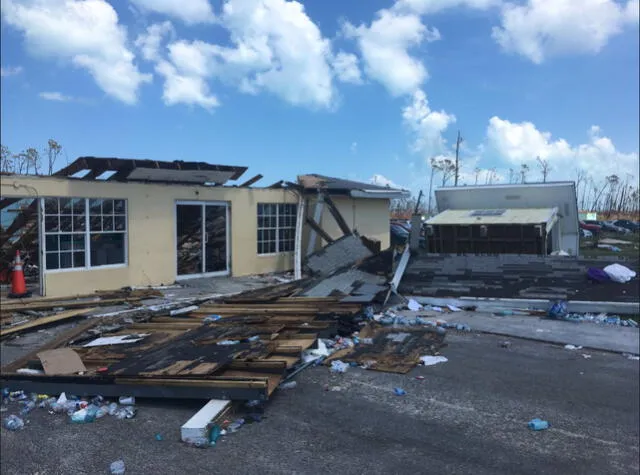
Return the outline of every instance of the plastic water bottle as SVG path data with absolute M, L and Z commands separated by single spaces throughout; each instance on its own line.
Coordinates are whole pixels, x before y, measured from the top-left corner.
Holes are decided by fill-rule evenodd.
M 240 418 L 241 419 L 238 419 L 232 423 L 227 427 L 227 432 L 230 433 L 237 432 L 244 423 L 244 419 Z
M 114 402 L 111 402 L 107 407 L 107 414 L 114 416 L 116 413 L 118 409 L 118 404 Z
M 537 418 L 531 420 L 528 424 L 529 429 L 536 431 L 544 430 L 549 428 L 549 423 L 546 421 Z
M 4 419 L 4 425 L 8 430 L 15 431 L 22 429 L 24 426 L 24 422 L 20 417 L 13 415 L 11 415 Z
M 125 464 L 123 460 L 119 460 L 110 464 L 110 473 L 114 475 L 121 475 L 125 474 Z
M 21 408 L 20 413 L 23 417 L 30 413 L 34 408 L 35 410 L 36 405 L 34 401 L 28 400 L 30 401 L 25 401 L 23 405 L 22 406 L 22 410 Z
M 131 396 L 122 396 L 120 397 L 119 398 L 119 403 L 122 405 L 135 405 L 135 397 Z

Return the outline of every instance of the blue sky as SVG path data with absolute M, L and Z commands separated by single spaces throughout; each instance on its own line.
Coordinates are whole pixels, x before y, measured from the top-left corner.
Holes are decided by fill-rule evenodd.
M 533 0 L 514 2 L 498 0 L 329 0 L 299 3 L 282 0 L 134 0 L 128 1 L 2 0 L 2 72 L 1 141 L 15 153 L 28 147 L 42 148 L 51 137 L 64 146 L 63 160 L 85 155 L 166 160 L 189 160 L 250 166 L 249 174 L 263 173 L 263 185 L 311 172 L 394 184 L 414 190 L 427 187 L 430 157 L 451 157 L 458 129 L 463 135 L 461 180 L 466 183 L 509 180 L 509 168 L 518 171 L 522 163 L 530 165 L 529 182 L 540 178 L 535 162 L 537 155 L 551 163 L 551 179 L 574 179 L 578 167 L 598 182 L 611 173 L 638 179 L 639 80 L 638 1 L 590 0 Z

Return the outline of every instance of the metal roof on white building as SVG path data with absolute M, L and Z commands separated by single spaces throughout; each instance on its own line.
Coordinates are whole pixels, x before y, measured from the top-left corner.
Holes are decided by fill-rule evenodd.
M 428 220 L 426 224 L 435 225 L 495 225 L 499 224 L 508 225 L 523 225 L 546 224 L 551 225 L 554 221 L 558 212 L 558 208 L 534 208 L 512 209 L 476 210 L 446 210 L 434 217 Z

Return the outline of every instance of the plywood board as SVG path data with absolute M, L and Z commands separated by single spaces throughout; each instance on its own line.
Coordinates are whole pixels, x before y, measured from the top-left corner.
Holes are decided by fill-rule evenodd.
M 68 375 L 87 371 L 86 368 L 79 355 L 73 350 L 69 348 L 59 348 L 61 349 L 46 350 L 37 354 L 41 362 L 46 375 Z

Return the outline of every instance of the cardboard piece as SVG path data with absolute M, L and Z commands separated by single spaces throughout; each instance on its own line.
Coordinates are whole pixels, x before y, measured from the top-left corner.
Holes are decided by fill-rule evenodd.
M 69 348 L 61 348 L 59 349 L 48 350 L 38 353 L 37 355 L 41 362 L 46 375 L 68 375 L 86 371 L 86 368 L 77 352 Z

